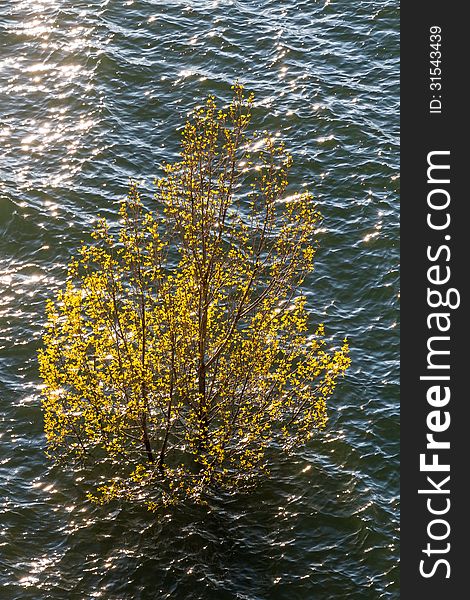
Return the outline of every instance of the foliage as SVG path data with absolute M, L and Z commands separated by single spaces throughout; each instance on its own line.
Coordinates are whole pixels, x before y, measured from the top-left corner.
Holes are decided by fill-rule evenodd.
M 325 346 L 323 324 L 308 334 L 306 300 L 299 290 L 306 274 L 312 270 L 316 250 L 315 231 L 321 218 L 309 192 L 285 196 L 287 177 L 292 161 L 283 144 L 268 135 L 247 134 L 254 97 L 246 97 L 238 84 L 229 108 L 219 111 L 213 96 L 192 114 L 183 130 L 181 160 L 164 166 L 164 177 L 157 181 L 156 211 L 145 210 L 135 183 L 121 206 L 118 231 L 101 219 L 95 228 L 92 243 L 83 246 L 70 265 L 65 289 L 47 306 L 48 324 L 39 358 L 44 387 L 45 430 L 50 454 L 73 466 L 77 459 L 90 465 L 91 500 L 103 503 L 119 497 L 144 503 L 150 510 L 186 499 L 200 500 L 212 486 L 230 490 L 248 483 L 266 467 L 266 449 L 279 441 L 286 448 L 305 441 L 326 424 L 326 402 L 350 362 L 346 339 L 340 349 L 328 351 Z

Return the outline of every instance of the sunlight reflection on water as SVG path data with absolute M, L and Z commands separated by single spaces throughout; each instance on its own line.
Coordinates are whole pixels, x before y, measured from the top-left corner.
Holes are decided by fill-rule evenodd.
M 0 317 L 1 484 L 4 491 L 1 538 L 4 594 L 24 600 L 102 597 L 111 600 L 158 598 L 277 600 L 285 598 L 336 600 L 343 597 L 372 600 L 398 598 L 398 325 L 398 13 L 394 2 L 293 2 L 178 1 L 171 3 L 50 0 L 37 2 L 13 0 L 0 10 L 8 50 L 0 60 L 2 82 L 0 211 Z M 325 219 L 317 232 L 321 245 L 316 272 L 304 285 L 315 320 L 324 319 L 331 340 L 347 331 L 353 351 L 353 369 L 331 404 L 329 429 L 273 466 L 271 478 L 246 497 L 215 498 L 209 507 L 178 511 L 156 524 L 147 512 L 132 508 L 89 506 L 82 495 L 83 473 L 71 478 L 45 459 L 36 354 L 44 322 L 44 302 L 64 282 L 66 264 L 100 212 L 112 218 L 130 176 L 141 180 L 146 191 L 164 159 L 171 160 L 178 150 L 174 133 L 190 109 L 209 92 L 226 99 L 237 77 L 256 93 L 255 117 L 261 128 L 278 133 L 294 154 L 293 186 L 283 201 L 288 202 L 296 190 L 311 189 Z

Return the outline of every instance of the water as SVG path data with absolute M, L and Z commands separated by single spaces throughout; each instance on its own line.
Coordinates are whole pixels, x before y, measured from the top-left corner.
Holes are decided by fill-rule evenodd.
M 109 600 L 163 598 L 214 600 L 309 600 L 398 598 L 398 324 L 398 9 L 394 1 L 235 0 L 133 1 L 8 0 L 0 4 L 0 232 L 0 304 L 1 518 L 0 549 L 2 598 L 23 600 L 103 598 Z M 186 508 L 157 524 L 151 514 L 129 507 L 93 507 L 86 503 L 79 484 L 45 459 L 36 359 L 44 318 L 44 303 L 63 282 L 65 265 L 73 249 L 89 231 L 97 212 L 112 217 L 131 177 L 139 178 L 149 190 L 162 160 L 171 159 L 177 150 L 176 130 L 190 109 L 210 92 L 226 100 L 236 78 L 257 94 L 256 121 L 260 127 L 282 132 L 295 158 L 291 189 L 308 182 L 325 216 L 316 274 L 305 286 L 314 317 L 323 319 L 333 338 L 348 333 L 354 363 L 331 403 L 328 430 L 272 468 L 272 477 L 247 496 L 214 500 L 210 509 Z

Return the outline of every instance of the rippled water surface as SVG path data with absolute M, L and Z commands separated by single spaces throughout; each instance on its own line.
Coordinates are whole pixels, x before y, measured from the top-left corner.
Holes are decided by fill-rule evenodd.
M 0 463 L 1 515 L 0 548 L 1 598 L 22 600 L 102 598 L 112 600 L 163 598 L 214 600 L 309 600 L 398 598 L 398 189 L 398 8 L 394 1 L 305 0 L 133 1 L 10 0 L 0 3 L 0 411 L 2 421 Z M 346 332 L 351 341 L 353 365 L 331 403 L 328 430 L 272 468 L 272 477 L 247 496 L 213 500 L 210 510 L 187 508 L 158 523 L 149 513 L 126 507 L 97 508 L 86 504 L 79 482 L 67 477 L 45 459 L 36 357 L 44 320 L 44 303 L 64 281 L 64 267 L 76 245 L 87 235 L 98 212 L 112 216 L 131 176 L 143 181 L 149 190 L 162 160 L 171 160 L 177 148 L 175 133 L 190 109 L 210 92 L 225 100 L 236 78 L 257 94 L 255 118 L 259 127 L 282 132 L 294 156 L 293 188 L 307 182 L 315 194 L 325 218 L 316 275 L 304 285 L 315 319 L 322 319 L 334 339 Z

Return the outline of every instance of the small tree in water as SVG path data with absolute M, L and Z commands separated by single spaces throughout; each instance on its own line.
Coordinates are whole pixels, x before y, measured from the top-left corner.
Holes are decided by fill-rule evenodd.
M 165 167 L 164 177 L 157 182 L 156 212 L 146 211 L 134 184 L 120 210 L 121 221 L 116 235 L 103 219 L 98 222 L 91 245 L 84 245 L 70 265 L 66 287 L 48 307 L 48 324 L 39 358 L 44 387 L 45 430 L 50 454 L 75 467 L 77 458 L 89 465 L 90 499 L 102 504 L 116 498 L 145 503 L 150 510 L 187 499 L 199 500 L 213 487 L 230 490 L 244 486 L 266 468 L 266 449 L 275 442 L 289 448 L 306 440 L 326 423 L 326 402 L 350 362 L 346 339 L 341 348 L 330 352 L 325 347 L 323 324 L 308 335 L 306 303 L 300 287 L 306 274 L 312 271 L 316 248 L 315 233 L 320 217 L 309 192 L 285 196 L 291 157 L 273 137 L 247 134 L 253 101 L 237 84 L 228 110 L 218 110 L 213 96 L 192 114 L 183 131 L 181 161 Z

